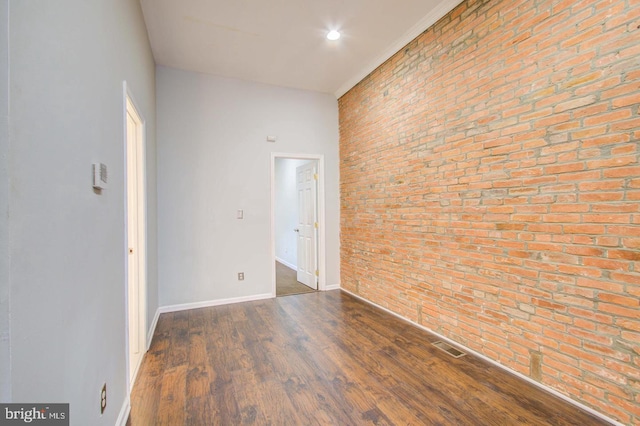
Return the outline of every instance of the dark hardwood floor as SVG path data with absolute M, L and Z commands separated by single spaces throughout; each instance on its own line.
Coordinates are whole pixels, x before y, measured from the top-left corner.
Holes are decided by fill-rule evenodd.
M 329 291 L 165 314 L 161 315 L 151 347 L 144 359 L 131 398 L 130 425 L 504 425 L 599 425 L 605 423 L 553 396 L 481 360 L 468 355 L 457 359 L 430 345 L 436 338 L 413 326 L 340 291 Z

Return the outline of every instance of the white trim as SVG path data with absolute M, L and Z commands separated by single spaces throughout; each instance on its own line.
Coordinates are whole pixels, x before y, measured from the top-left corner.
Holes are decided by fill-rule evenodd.
M 248 296 L 224 299 L 220 299 L 200 302 L 189 303 L 172 305 L 160 307 L 158 310 L 159 314 L 193 309 L 238 303 L 268 299 L 273 298 L 273 294 L 261 294 L 257 295 Z
M 130 403 L 130 398 L 128 393 L 124 401 L 122 406 L 118 417 L 116 421 L 115 426 L 126 426 L 127 421 L 130 413 L 131 408 Z
M 160 310 L 159 307 L 156 311 L 150 327 L 147 334 L 147 352 L 150 348 L 150 346 L 156 329 L 160 314 Z
M 318 212 L 318 253 L 317 251 L 319 276 L 318 285 L 318 291 L 326 291 L 326 231 L 325 208 L 325 166 L 324 155 L 320 154 L 278 153 L 272 152 L 270 163 L 270 189 L 271 193 L 270 202 L 271 229 L 270 230 L 270 259 L 276 259 L 275 248 L 275 162 L 276 158 L 315 160 L 318 162 L 318 174 L 319 176 L 317 192 L 318 202 L 317 208 Z M 271 261 L 272 275 L 272 297 L 276 297 L 276 278 L 275 263 Z
M 341 289 L 340 284 L 335 284 L 333 285 L 326 285 L 324 289 L 324 291 L 337 290 Z
M 573 399 L 546 385 L 534 380 L 529 377 L 507 367 L 490 358 L 475 351 L 465 346 L 460 343 L 438 333 L 420 324 L 414 322 L 392 311 L 366 299 L 347 290 L 341 289 L 344 292 L 368 304 L 378 308 L 400 319 L 410 323 L 427 332 L 453 345 L 458 347 L 471 354 L 511 374 L 516 376 L 541 389 L 599 418 L 616 426 L 625 426 L 625 425 L 612 419 L 601 413 Z
M 406 31 L 403 35 L 387 48 L 371 62 L 369 63 L 351 78 L 341 85 L 339 89 L 334 94 L 338 99 L 352 88 L 373 71 L 398 52 L 405 46 L 429 28 L 448 13 L 454 9 L 463 0 L 443 0 L 424 17 L 414 25 Z
M 145 351 L 139 359 L 137 363 L 134 367 L 133 373 L 130 385 L 130 389 L 129 391 L 130 393 L 133 389 L 134 384 L 138 374 L 143 361 L 146 354 L 146 349 Z
M 125 240 L 124 254 L 125 262 L 125 307 L 126 327 L 125 334 L 127 387 L 130 391 L 133 386 L 134 380 L 130 379 L 131 375 L 129 343 L 128 266 L 129 261 L 128 248 L 128 189 L 127 164 L 128 140 L 127 125 L 128 103 L 130 103 L 141 122 L 142 130 L 139 162 L 142 168 L 139 172 L 142 181 L 138 183 L 138 188 L 142 190 L 138 192 L 139 209 L 138 216 L 139 220 L 138 239 L 138 257 L 142 267 L 139 271 L 139 295 L 142 323 L 140 327 L 143 331 L 147 329 L 147 312 L 148 308 L 147 299 L 147 253 L 148 249 L 147 242 L 147 183 L 146 138 L 147 134 L 146 121 L 132 93 L 126 80 L 123 80 L 123 121 L 124 177 L 125 186 L 124 190 Z M 148 347 L 147 335 L 142 332 L 142 347 Z M 135 375 L 144 355 L 140 359 L 138 365 L 134 367 Z
M 297 266 L 290 263 L 276 256 L 275 259 L 278 262 L 290 268 L 290 269 L 297 270 Z

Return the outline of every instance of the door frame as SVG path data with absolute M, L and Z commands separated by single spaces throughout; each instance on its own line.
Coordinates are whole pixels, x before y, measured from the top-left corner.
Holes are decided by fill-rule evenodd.
M 126 374 L 127 392 L 131 391 L 135 378 L 130 372 L 133 368 L 136 376 L 139 365 L 131 366 L 129 339 L 130 324 L 129 311 L 129 257 L 128 250 L 129 246 L 128 237 L 128 156 L 127 152 L 128 148 L 127 119 L 128 107 L 126 103 L 130 102 L 141 121 L 141 145 L 137 151 L 138 197 L 138 247 L 137 254 L 138 260 L 139 302 L 138 306 L 140 319 L 139 330 L 142 350 L 146 353 L 147 345 L 147 228 L 147 205 L 146 154 L 146 121 L 126 81 L 123 81 L 123 123 L 124 141 L 123 145 L 124 157 L 124 221 L 125 225 L 124 229 L 125 283 L 125 337 L 126 359 Z
M 276 274 L 275 261 L 276 257 L 275 238 L 275 159 L 279 159 L 317 160 L 319 177 L 317 191 L 317 210 L 318 228 L 317 243 L 318 245 L 316 254 L 319 274 L 318 281 L 318 291 L 326 291 L 326 232 L 325 209 L 325 172 L 324 155 L 320 154 L 280 153 L 271 152 L 270 169 L 271 209 L 270 257 L 271 261 L 271 273 L 272 287 L 271 296 L 276 298 Z

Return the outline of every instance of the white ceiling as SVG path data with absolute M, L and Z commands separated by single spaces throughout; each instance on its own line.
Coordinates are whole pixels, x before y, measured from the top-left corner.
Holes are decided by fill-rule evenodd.
M 459 4 L 462 0 L 141 0 L 144 15 L 155 60 L 158 65 L 221 76 L 334 94 L 338 98 L 406 44 Z M 324 37 L 330 29 L 338 29 L 342 34 L 341 40 L 331 42 Z

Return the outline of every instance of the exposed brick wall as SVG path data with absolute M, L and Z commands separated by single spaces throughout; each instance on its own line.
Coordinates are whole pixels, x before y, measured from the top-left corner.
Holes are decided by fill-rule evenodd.
M 465 2 L 390 59 L 340 99 L 341 211 L 341 255 L 342 287 L 432 329 L 626 424 L 640 425 L 640 0 L 585 1 L 473 0 Z

